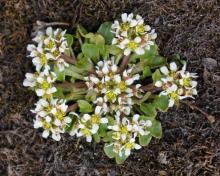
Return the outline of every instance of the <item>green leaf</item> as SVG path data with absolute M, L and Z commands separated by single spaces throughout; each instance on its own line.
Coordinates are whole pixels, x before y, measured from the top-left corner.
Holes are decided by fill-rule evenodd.
M 150 142 L 152 138 L 153 137 L 149 134 L 147 135 L 140 136 L 142 135 L 139 136 L 139 141 L 140 145 L 145 146 L 147 146 Z
M 158 68 L 152 75 L 153 83 L 155 84 L 156 81 L 161 79 L 162 76 Z
M 66 126 L 65 131 L 66 132 L 70 132 L 72 130 L 73 126 L 77 119 L 77 117 L 73 114 L 69 113 L 68 116 L 69 117 L 71 118 L 71 122 Z
M 152 44 L 149 50 L 145 50 L 145 53 L 142 55 L 140 55 L 140 58 L 147 59 L 156 55 L 158 55 L 158 47 L 155 43 L 153 46 Z
M 106 142 L 112 142 L 112 139 L 113 131 L 109 131 L 109 133 L 108 131 L 104 137 L 103 136 L 103 141 Z
M 91 58 L 96 61 L 99 59 L 99 49 L 95 44 L 91 44 L 85 43 L 82 45 L 82 51 L 85 56 L 89 58 Z
M 114 158 L 115 156 L 115 154 L 113 150 L 113 144 L 105 144 L 104 147 L 104 151 L 106 155 L 110 158 Z
M 143 111 L 145 115 L 151 117 L 155 117 L 157 113 L 157 112 L 154 106 L 152 105 L 154 104 L 148 103 L 142 103 L 140 106 L 141 111 Z
M 143 74 L 141 78 L 143 79 L 149 76 L 151 76 L 152 73 L 150 68 L 151 67 L 147 66 L 143 68 Z
M 114 37 L 114 33 L 111 32 L 111 28 L 112 24 L 111 22 L 104 22 L 99 28 L 97 32 L 102 35 L 105 39 L 106 43 L 107 44 L 111 45 L 112 40 Z
M 99 48 L 99 52 L 102 57 L 103 58 L 104 58 L 108 57 L 109 53 L 107 49 L 106 45 L 102 45 L 100 44 L 96 46 Z
M 167 96 L 163 95 L 159 96 L 158 96 L 155 98 L 153 103 L 156 108 L 163 112 L 166 112 L 167 111 L 169 106 L 168 107 L 169 103 L 169 98 Z
M 64 36 L 66 39 L 68 46 L 71 47 L 73 43 L 73 36 L 70 34 L 65 34 Z
M 54 66 L 53 72 L 55 73 L 57 77 L 56 80 L 59 81 L 64 81 L 65 79 L 65 72 L 63 71 L 59 71 L 58 67 L 56 66 Z
M 93 138 L 96 143 L 99 143 L 100 142 L 100 138 L 99 134 L 95 133 L 97 134 L 93 134 Z
M 59 87 L 55 87 L 57 88 L 57 90 L 54 94 L 53 92 L 53 97 L 56 98 L 63 99 L 65 97 L 63 93 L 63 89 Z
M 145 60 L 145 64 L 151 67 L 151 69 L 160 67 L 161 66 L 165 65 L 166 61 L 167 60 L 163 57 L 156 55 L 158 56 L 153 56 L 148 58 L 148 59 Z
M 82 71 L 82 72 L 90 70 L 93 66 L 93 65 L 87 57 L 83 57 L 79 59 L 78 58 L 76 65 L 76 67 Z
M 121 155 L 120 157 L 118 153 L 115 157 L 116 161 L 117 164 L 121 164 L 125 162 L 124 161 L 129 157 L 125 155 L 125 151 L 123 149 L 122 151 L 122 157 Z
M 90 32 L 85 35 L 84 36 L 84 37 L 89 39 L 94 38 L 95 34 Z
M 100 136 L 101 137 L 102 137 L 106 136 L 107 132 L 107 126 L 109 125 L 105 124 L 100 124 L 99 131 L 98 132 Z
M 65 75 L 73 77 L 77 79 L 84 80 L 84 76 L 81 75 L 83 74 L 80 74 L 76 72 L 75 72 L 72 70 L 68 69 L 68 66 L 64 71 Z
M 88 91 L 85 98 L 87 98 L 85 99 L 92 102 L 96 99 L 97 93 L 95 90 L 88 90 Z
M 84 37 L 85 37 L 85 36 L 88 32 L 86 30 L 83 26 L 78 24 L 77 27 L 77 33 L 78 31 L 80 35 Z
M 156 120 L 155 120 L 150 128 L 151 135 L 155 137 L 156 138 L 161 138 L 162 136 L 162 131 L 161 122 L 160 122 Z
M 90 43 L 93 43 L 97 45 L 101 45 L 99 44 L 104 45 L 105 44 L 105 40 L 103 36 L 99 34 L 95 34 L 94 37 L 90 38 Z
M 87 102 L 88 101 L 82 100 L 78 100 L 77 102 L 79 106 L 79 111 L 83 113 L 88 113 L 93 111 L 92 105 Z
M 152 92 L 147 92 L 144 96 L 140 101 L 140 103 L 142 103 L 148 99 L 150 97 L 151 93 Z
M 115 45 L 109 45 L 108 47 L 109 53 L 113 55 L 117 55 L 122 54 L 122 51 L 124 51 Z
M 65 93 L 65 99 L 68 100 L 76 100 L 83 99 L 84 98 L 87 91 L 87 89 L 83 89 L 73 88 L 75 89 L 70 89 L 72 90 L 68 93 Z
M 108 125 L 113 126 L 115 124 L 115 120 L 112 116 L 108 116 Z
M 69 65 L 69 67 L 66 67 L 64 71 L 64 72 L 66 76 L 70 76 L 75 78 L 77 79 L 84 80 L 84 77 L 86 76 L 82 76 L 88 72 L 85 72 L 85 70 L 80 68 L 80 67 L 75 66 L 73 65 Z

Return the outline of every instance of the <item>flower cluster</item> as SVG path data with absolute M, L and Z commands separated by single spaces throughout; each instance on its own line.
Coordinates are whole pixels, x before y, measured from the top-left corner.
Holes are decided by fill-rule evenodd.
M 26 73 L 25 78 L 26 76 L 26 78 L 23 83 L 24 86 L 33 88 L 38 96 L 43 97 L 47 97 L 47 98 L 51 97 L 54 92 L 56 92 L 57 89 L 53 85 L 56 79 L 56 74 L 54 72 L 50 72 L 46 69 L 41 72 L 37 72 L 33 74 L 31 73 Z
M 196 73 L 191 73 L 187 71 L 186 70 L 186 63 L 181 70 L 178 70 L 178 68 L 175 62 L 171 62 L 169 68 L 169 70 L 166 66 L 162 66 L 160 69 L 160 70 L 163 75 L 161 79 L 157 81 L 156 81 L 155 85 L 156 87 L 160 87 L 164 90 L 159 94 L 161 95 L 165 95 L 169 97 L 169 107 L 171 107 L 175 105 L 173 104 L 178 104 L 180 99 L 181 100 L 189 97 L 193 99 L 193 95 L 197 95 L 197 89 L 196 91 L 197 82 L 193 80 L 193 78 L 197 78 Z
M 152 137 L 161 138 L 162 134 L 162 130 L 161 123 L 156 119 L 157 111 L 165 112 L 168 108 L 178 104 L 180 100 L 197 94 L 196 87 L 198 83 L 192 79 L 197 77 L 195 73 L 190 73 L 186 71 L 186 64 L 180 71 L 174 61 L 169 64 L 169 69 L 166 65 L 166 59 L 159 55 L 158 48 L 155 42 L 157 35 L 150 26 L 145 24 L 143 18 L 137 15 L 123 13 L 120 22 L 115 20 L 113 24 L 109 22 L 103 23 L 96 33 L 87 32 L 81 25 L 76 26 L 76 34 L 66 34 L 66 30 L 48 28 L 44 31 L 39 31 L 37 35 L 33 40 L 36 43 L 27 45 L 27 49 L 35 67 L 35 73 L 26 73 L 23 85 L 29 88 L 35 92 L 39 99 L 31 111 L 35 114 L 34 123 L 34 128 L 41 128 L 44 139 L 50 136 L 55 140 L 60 141 L 62 133 L 68 133 L 72 136 L 83 138 L 88 142 L 96 141 L 94 142 L 105 141 L 104 150 L 107 156 L 111 158 L 115 158 L 116 162 L 120 164 L 130 155 L 131 151 L 148 145 Z M 155 86 L 162 90 L 159 94 Z
M 132 98 L 136 97 L 141 99 L 141 93 L 140 84 L 135 84 L 135 81 L 139 80 L 140 76 L 139 74 L 132 75 L 132 67 L 128 70 L 124 70 L 122 74 L 118 74 L 118 66 L 114 62 L 114 57 L 112 57 L 111 60 L 101 61 L 97 62 L 96 70 L 95 74 L 91 74 L 90 76 L 85 78 L 89 90 L 95 90 L 97 95 L 96 101 L 92 102 L 96 105 L 95 110 L 102 114 L 110 113 L 112 116 L 114 113 L 118 115 L 129 115 L 131 111 L 133 103 Z
M 32 40 L 37 43 L 37 45 L 31 44 L 27 45 L 27 49 L 30 53 L 29 57 L 33 58 L 32 61 L 35 66 L 37 71 L 40 72 L 42 68 L 46 68 L 49 69 L 50 67 L 49 62 L 52 61 L 58 67 L 60 71 L 63 71 L 66 66 L 67 68 L 69 64 L 65 62 L 65 60 L 61 57 L 64 53 L 69 51 L 69 50 L 66 38 L 64 36 L 66 32 L 67 31 L 63 31 L 60 29 L 56 29 L 55 31 L 50 27 L 46 28 L 46 33 L 40 32 L 38 32 L 37 36 Z
M 115 38 L 113 38 L 112 43 L 112 44 L 117 46 L 123 50 L 124 51 L 124 55 L 128 56 L 131 52 L 135 52 L 136 54 L 140 55 L 144 54 L 145 50 L 149 50 L 152 45 L 154 45 L 154 40 L 156 39 L 157 35 L 155 32 L 155 30 L 151 30 L 151 28 L 149 25 L 145 25 L 143 19 L 140 15 L 136 15 L 135 19 L 132 13 L 128 15 L 129 14 L 125 13 L 121 15 L 122 21 L 122 22 L 115 20 L 113 26 L 112 24 L 112 29 L 115 34 Z
M 30 111 L 36 114 L 36 118 L 34 121 L 34 128 L 43 128 L 44 130 L 42 134 L 43 137 L 46 138 L 52 133 L 52 138 L 57 141 L 59 141 L 61 138 L 60 134 L 65 132 L 65 129 L 67 125 L 71 122 L 71 118 L 65 115 L 68 107 L 65 103 L 65 100 L 59 99 L 61 100 L 55 99 L 49 99 L 51 100 L 44 99 L 40 99 L 36 104 L 36 108 L 33 110 Z
M 57 141 L 60 140 L 60 133 L 64 133 L 67 125 L 72 120 L 66 115 L 67 105 L 65 105 L 65 100 L 60 99 L 54 99 L 53 94 L 58 90 L 54 85 L 57 78 L 56 74 L 52 71 L 51 65 L 54 64 L 58 67 L 60 71 L 64 70 L 65 66 L 69 65 L 62 59 L 62 55 L 67 49 L 67 42 L 64 36 L 66 31 L 62 31 L 61 29 L 56 29 L 55 31 L 50 27 L 46 28 L 46 33 L 38 32 L 37 36 L 33 39 L 38 45 L 30 44 L 27 47 L 27 49 L 30 53 L 29 57 L 31 57 L 32 61 L 35 66 L 36 72 L 32 74 L 33 73 L 26 73 L 25 77 L 26 77 L 23 83 L 24 87 L 29 87 L 34 90 L 36 94 L 40 99 L 36 104 L 36 108 L 32 112 L 36 114 L 34 122 L 34 128 L 43 128 L 44 130 L 42 136 L 46 138 L 52 133 L 52 138 Z
M 89 115 L 91 114 L 85 114 L 81 117 L 77 114 L 75 114 L 77 118 L 77 122 L 74 126 L 70 132 L 70 134 L 71 136 L 76 135 L 78 137 L 82 137 L 80 136 L 86 137 L 86 141 L 89 142 L 93 141 L 92 140 L 92 135 L 98 134 L 97 133 L 99 129 L 101 124 L 106 124 L 108 123 L 108 119 L 105 117 L 100 117 L 102 116 L 98 113 L 100 112 L 94 112 L 96 113 Z
M 146 136 L 150 134 L 149 129 L 152 125 L 152 121 L 151 120 L 147 120 L 141 119 L 140 115 L 136 114 L 131 118 L 124 117 L 121 119 L 118 117 L 116 117 L 115 124 L 111 126 L 107 126 L 109 127 L 107 128 L 112 130 L 112 137 L 113 141 L 110 144 L 108 144 L 113 146 L 113 151 L 120 156 L 124 153 L 126 157 L 129 156 L 132 149 L 140 149 L 141 147 L 142 146 L 137 143 L 136 144 L 137 137 L 144 136 Z

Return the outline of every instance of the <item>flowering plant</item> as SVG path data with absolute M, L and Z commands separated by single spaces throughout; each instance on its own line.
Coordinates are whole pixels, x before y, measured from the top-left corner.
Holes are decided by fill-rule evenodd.
M 121 21 L 115 20 L 114 23 L 106 22 L 101 25 L 96 33 L 87 32 L 81 25 L 78 25 L 74 34 L 68 34 L 65 30 L 49 27 L 44 31 L 38 31 L 37 35 L 33 39 L 34 44 L 28 44 L 27 49 L 35 67 L 35 73 L 26 73 L 23 85 L 34 91 L 39 98 L 35 108 L 31 111 L 36 115 L 34 121 L 34 128 L 40 128 L 43 130 L 42 135 L 45 139 L 50 136 L 57 141 L 61 140 L 61 134 L 68 133 L 72 136 L 85 138 L 87 142 L 104 142 L 104 150 L 107 156 L 115 159 L 118 164 L 123 163 L 134 149 L 138 150 L 143 146 L 147 146 L 153 137 L 161 139 L 162 133 L 161 123 L 156 119 L 157 111 L 167 112 L 168 108 L 178 104 L 184 98 L 192 98 L 197 94 L 196 87 L 197 83 L 194 79 L 196 74 L 187 72 L 185 63 L 180 59 L 176 59 L 165 58 L 159 55 L 158 48 L 155 42 L 157 35 L 154 30 L 150 26 L 145 24 L 143 18 L 137 15 L 123 13 Z

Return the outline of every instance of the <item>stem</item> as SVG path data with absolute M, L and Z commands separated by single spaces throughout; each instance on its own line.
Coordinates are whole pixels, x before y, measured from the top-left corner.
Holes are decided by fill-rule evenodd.
M 75 103 L 73 104 L 69 106 L 68 105 L 67 112 L 74 111 L 78 108 L 78 103 Z
M 142 86 L 141 89 L 146 92 L 153 92 L 154 93 L 155 92 L 162 91 L 162 88 L 156 87 L 152 84 L 147 84 L 149 85 Z
M 83 88 L 87 87 L 86 86 L 85 82 L 79 82 L 71 83 L 66 81 L 62 83 L 56 83 L 55 86 L 60 87 L 66 89 L 82 88 Z
M 76 58 L 75 57 L 71 57 L 66 55 L 61 55 L 61 59 L 62 58 L 66 61 L 71 64 L 75 64 L 76 62 Z
M 193 111 L 195 109 L 196 110 L 203 114 L 205 117 L 206 115 L 206 117 L 209 121 L 210 123 L 214 123 L 215 121 L 215 117 L 207 113 L 200 108 L 194 104 L 190 103 L 192 102 L 186 101 L 185 101 L 180 102 L 186 105 L 192 109 Z
M 94 68 L 92 68 L 89 72 L 89 74 L 93 74 L 97 76 L 98 76 Z
M 42 28 L 50 26 L 58 26 L 56 25 L 63 26 L 69 26 L 69 23 L 63 22 L 51 22 L 49 23 L 42 21 L 37 20 L 36 23 L 39 28 Z
M 119 74 L 123 72 L 127 66 L 130 60 L 130 55 L 126 56 L 124 55 L 121 63 L 117 71 L 118 74 L 119 72 Z

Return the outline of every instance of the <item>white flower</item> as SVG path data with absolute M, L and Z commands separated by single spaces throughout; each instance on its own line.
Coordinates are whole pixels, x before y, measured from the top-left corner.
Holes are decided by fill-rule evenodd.
M 125 155 L 128 156 L 130 155 L 132 149 L 136 149 L 137 150 L 141 148 L 141 146 L 139 144 L 135 143 L 135 138 L 132 138 L 129 140 L 130 141 L 123 145 L 124 146 L 120 149 L 122 150 L 123 148 L 125 151 Z M 119 156 L 120 155 L 123 153 L 119 152 Z
M 36 113 L 36 117 L 45 117 L 51 113 L 52 107 L 50 103 L 51 102 L 47 102 L 49 101 L 45 99 L 41 99 L 35 104 L 36 106 L 37 107 L 33 110 L 31 110 L 32 113 Z
M 108 119 L 104 117 L 102 117 L 97 113 L 99 112 L 95 112 L 95 113 L 91 115 L 89 114 L 84 114 L 81 118 L 78 116 L 77 116 L 78 118 L 77 123 L 73 128 L 70 133 L 70 135 L 75 135 L 75 133 L 77 137 L 81 137 L 82 136 L 86 137 L 86 141 L 89 142 L 93 141 L 92 140 L 92 135 L 96 134 L 98 132 L 100 124 L 104 124 L 108 123 Z
M 145 120 L 141 119 L 140 121 L 140 116 L 137 114 L 135 114 L 132 119 L 133 131 L 136 132 L 142 136 L 144 135 L 148 135 L 150 133 L 148 128 L 152 126 L 152 121 L 150 120 Z
M 97 97 L 95 101 L 92 103 L 96 104 L 96 109 L 99 109 L 100 112 L 105 114 L 108 113 L 112 114 L 116 112 L 117 113 L 125 114 L 128 115 L 130 114 L 133 103 L 132 97 L 135 97 L 140 98 L 140 92 L 141 94 L 140 85 L 138 84 L 134 84 L 135 82 L 136 81 L 140 79 L 140 75 L 138 74 L 133 75 L 132 73 L 133 67 L 132 67 L 128 70 L 124 70 L 123 74 L 118 74 L 117 71 L 118 68 L 114 61 L 114 57 L 112 57 L 111 60 L 106 60 L 98 62 L 96 68 L 95 66 L 97 75 L 95 75 L 91 74 L 90 76 L 86 77 L 85 76 L 86 84 L 89 90 L 93 90 L 97 93 Z
M 36 81 L 37 75 L 35 74 L 30 73 L 26 73 L 25 76 L 26 77 L 23 82 L 23 86 L 28 87 L 35 87 L 36 85 Z
M 44 71 L 40 73 L 38 77 L 36 79 L 37 85 L 35 91 L 38 97 L 39 96 L 45 96 L 50 95 L 57 91 L 56 86 L 55 88 L 52 84 L 54 81 L 55 83 L 56 77 L 55 73 L 51 72 L 49 74 L 48 70 L 44 70 Z
M 37 71 L 40 72 L 41 68 L 44 67 L 47 69 L 49 69 L 48 60 L 49 59 L 43 49 L 42 43 L 39 43 L 37 47 L 35 45 L 31 44 L 30 43 L 27 47 L 27 49 L 30 53 L 30 55 L 29 56 L 33 58 L 32 61 L 35 66 Z
M 30 110 L 37 115 L 34 121 L 34 128 L 43 128 L 44 130 L 42 134 L 43 137 L 46 138 L 51 134 L 52 134 L 52 138 L 57 141 L 59 141 L 61 138 L 60 133 L 64 133 L 65 131 L 66 126 L 72 121 L 70 117 L 66 115 L 66 111 L 68 106 L 66 105 L 64 100 L 60 99 L 61 100 L 55 99 L 48 100 L 46 99 L 41 99 L 36 103 L 36 107 L 34 110 Z
M 190 73 L 186 71 L 186 64 L 184 64 L 184 65 L 180 71 L 178 71 L 178 68 L 175 62 L 171 62 L 169 66 L 169 70 L 166 66 L 161 67 L 160 70 L 162 74 L 163 74 L 161 79 L 156 81 L 155 84 L 156 87 L 162 87 L 163 89 L 163 91 L 159 94 L 161 95 L 165 95 L 169 97 L 169 107 L 173 107 L 174 105 L 179 103 L 180 100 L 187 98 L 193 98 L 193 95 L 197 95 L 196 86 L 197 86 L 197 82 L 192 79 L 197 77 L 195 73 Z
M 115 20 L 113 25 L 112 26 L 113 33 L 115 33 L 115 38 L 113 38 L 112 43 L 112 44 L 117 46 L 123 50 L 125 55 L 127 56 L 131 54 L 131 52 L 134 52 L 139 55 L 143 55 L 145 51 L 145 50 L 149 50 L 152 45 L 154 45 L 154 40 L 156 39 L 157 35 L 155 32 L 155 30 L 151 30 L 150 26 L 144 24 L 144 20 L 143 19 L 140 15 L 136 15 L 135 19 L 132 13 L 128 15 L 127 13 L 123 13 L 121 16 L 122 22 L 120 23 L 119 21 Z
M 30 55 L 29 56 L 33 58 L 32 62 L 36 67 L 36 69 L 39 73 L 42 68 L 47 69 L 49 69 L 49 65 L 48 63 L 49 61 L 53 61 L 57 66 L 60 71 L 63 71 L 65 67 L 68 67 L 69 65 L 62 57 L 67 51 L 69 54 L 69 50 L 65 34 L 67 32 L 60 29 L 53 30 L 52 27 L 48 27 L 45 33 L 39 32 L 35 38 L 33 40 L 38 43 L 37 46 L 36 46 L 32 44 L 28 45 L 27 49 L 30 53 Z

